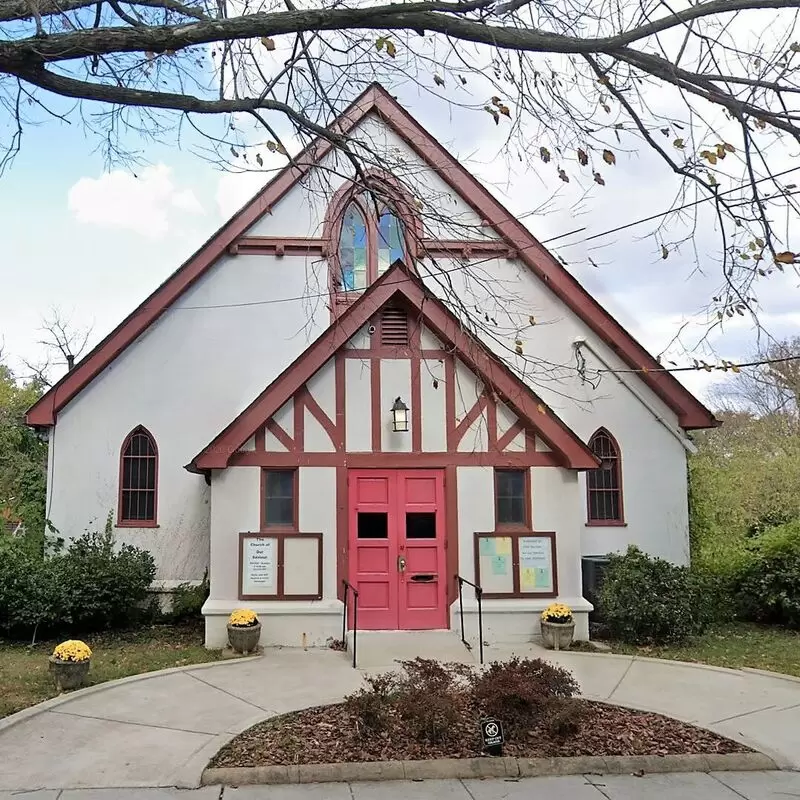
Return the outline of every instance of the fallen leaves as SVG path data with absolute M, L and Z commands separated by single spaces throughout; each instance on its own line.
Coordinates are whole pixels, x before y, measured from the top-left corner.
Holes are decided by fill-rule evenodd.
M 480 754 L 477 732 L 478 710 L 467 705 L 452 729 L 448 741 L 432 746 L 413 733 L 394 715 L 385 731 L 368 735 L 359 735 L 359 725 L 342 704 L 313 708 L 261 723 L 238 736 L 214 757 L 211 767 L 225 767 L 393 760 L 418 760 L 434 758 L 470 758 Z M 504 749 L 506 756 L 533 757 L 644 755 L 747 752 L 744 746 L 705 730 L 659 715 L 582 700 L 576 700 L 586 710 L 579 732 L 566 738 L 553 738 L 543 726 L 534 725 L 515 737 L 509 736 Z

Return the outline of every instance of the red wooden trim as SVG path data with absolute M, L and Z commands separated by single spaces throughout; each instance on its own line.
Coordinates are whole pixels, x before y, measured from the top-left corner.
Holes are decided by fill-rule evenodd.
M 446 437 L 446 444 L 448 452 L 457 452 L 458 442 L 456 436 L 456 425 L 455 380 L 455 358 L 451 355 L 444 360 L 445 372 L 445 415 Z
M 285 448 L 289 452 L 295 452 L 297 448 L 294 441 L 284 429 L 271 417 L 266 423 L 266 427 Z M 261 449 L 256 446 L 256 450 L 267 450 L 263 445 Z
M 295 449 L 300 452 L 304 451 L 304 404 L 305 394 L 303 385 L 297 392 L 293 394 L 293 414 L 294 436 Z
M 464 436 L 472 424 L 481 416 L 483 411 L 488 406 L 488 398 L 485 390 L 479 397 L 477 401 L 457 425 L 455 429 L 455 445 L 456 450 Z
M 336 450 L 344 452 L 346 448 L 346 364 L 345 360 L 342 356 L 342 350 L 335 355 L 334 368 L 336 420 Z
M 523 424 L 519 419 L 509 427 L 507 431 L 498 437 L 496 447 L 498 451 L 505 451 L 518 435 L 525 430 Z
M 294 531 L 284 531 L 271 529 L 266 532 L 239 532 L 238 577 L 238 600 L 261 600 L 276 601 L 299 600 L 321 600 L 323 595 L 323 534 Z M 277 540 L 276 555 L 276 593 L 259 595 L 243 594 L 243 541 L 248 538 L 269 538 Z M 316 539 L 318 543 L 317 547 L 318 557 L 318 591 L 314 594 L 285 594 L 285 542 L 286 538 L 303 539 Z
M 333 421 L 331 420 L 306 388 L 304 395 L 303 401 L 307 409 L 323 428 L 328 435 L 335 450 L 341 449 L 337 427 Z
M 503 240 L 440 240 L 427 238 L 422 240 L 418 257 L 422 258 L 431 257 L 470 258 L 479 258 L 493 255 L 508 258 L 517 258 L 516 251 Z
M 274 466 L 274 467 L 262 469 L 260 485 L 260 521 L 259 523 L 261 532 L 268 532 L 286 530 L 297 530 L 299 525 L 299 472 L 297 468 L 282 466 Z M 293 471 L 293 520 L 291 524 L 284 525 L 284 524 L 275 525 L 269 524 L 266 518 L 266 482 L 268 473 L 278 471 Z
M 263 452 L 266 450 L 266 428 L 269 423 L 269 421 L 263 426 L 258 428 L 254 435 L 254 448 L 256 451 Z
M 259 236 L 240 236 L 227 250 L 233 255 L 242 255 L 246 254 L 259 255 L 295 256 L 324 255 L 327 249 L 327 243 L 324 239 L 295 237 L 296 238 Z
M 193 469 L 225 468 L 230 458 L 263 422 L 302 387 L 309 378 L 323 366 L 338 349 L 343 347 L 361 327 L 369 321 L 377 310 L 398 295 L 409 305 L 417 309 L 428 328 L 457 352 L 463 363 L 500 397 L 518 417 L 527 422 L 555 452 L 564 466 L 575 469 L 591 468 L 597 465 L 597 460 L 585 444 L 502 362 L 481 343 L 465 332 L 459 320 L 436 298 L 427 291 L 419 278 L 411 273 L 401 262 L 397 263 L 363 294 L 360 302 L 356 303 L 332 325 L 216 438 L 190 464 Z M 302 449 L 301 432 L 295 431 L 295 443 Z M 373 414 L 373 433 L 376 420 Z
M 498 434 L 497 429 L 497 411 L 496 404 L 493 398 L 487 397 L 487 433 L 488 449 L 492 450 L 497 449 Z
M 517 469 L 512 469 L 501 467 L 496 467 L 494 471 L 494 499 L 495 521 L 495 529 L 499 531 L 504 530 L 530 530 L 532 526 L 531 478 L 530 470 L 525 468 Z M 523 473 L 523 509 L 524 515 L 523 522 L 518 524 L 500 523 L 497 518 L 498 498 L 499 500 L 497 480 L 499 472 L 519 472 Z
M 381 347 L 378 341 L 375 346 L 369 349 L 345 348 L 341 351 L 345 358 L 361 360 L 377 357 L 384 359 L 397 359 L 410 358 L 417 355 L 423 360 L 444 360 L 451 355 L 450 351 L 442 349 L 430 349 L 417 351 L 411 347 Z M 373 336 L 373 341 L 377 338 Z
M 318 452 L 314 453 L 302 452 L 287 453 L 277 452 L 260 453 L 252 451 L 239 451 L 231 456 L 227 465 L 231 467 L 250 466 L 259 466 L 271 469 L 287 469 L 303 466 L 337 466 L 346 464 L 354 468 L 379 468 L 383 469 L 402 468 L 441 468 L 449 464 L 460 466 L 494 466 L 512 469 L 539 466 L 557 467 L 564 466 L 554 454 L 549 452 L 455 452 L 425 452 L 421 453 L 405 452 L 346 453 Z
M 373 453 L 380 453 L 382 449 L 382 420 L 381 397 L 381 361 L 377 358 L 373 358 L 370 363 L 371 408 L 371 445 Z
M 116 527 L 154 528 L 159 527 L 157 522 L 158 518 L 159 468 L 159 452 L 156 439 L 148 429 L 141 425 L 138 425 L 130 431 L 124 440 L 120 449 L 117 508 Z M 131 440 L 137 433 L 146 435 L 149 439 L 155 453 L 154 498 L 153 518 L 144 520 L 131 520 L 123 518 L 123 494 L 124 454 Z
M 449 606 L 457 598 L 457 592 L 453 578 L 459 573 L 459 540 L 458 507 L 457 468 L 453 463 L 445 467 L 444 488 L 445 497 L 446 551 L 446 558 L 447 580 L 446 597 L 448 605 L 448 623 L 449 621 Z
M 370 112 L 376 113 L 459 194 L 463 196 L 482 219 L 519 253 L 520 259 L 571 309 L 632 368 L 651 370 L 640 374 L 641 379 L 678 415 L 680 425 L 686 429 L 716 426 L 717 420 L 671 373 L 659 372 L 660 365 L 612 316 L 605 311 L 517 219 L 379 85 L 371 84 L 342 114 L 331 127 L 341 133 L 348 133 Z M 103 370 L 226 252 L 227 248 L 296 185 L 333 148 L 329 141 L 318 138 L 288 165 L 110 334 L 41 398 L 26 414 L 27 424 L 34 426 L 55 425 L 56 413 Z
M 421 391 L 421 362 L 420 358 L 413 355 L 410 361 L 411 371 L 411 402 L 410 415 L 412 442 L 412 452 L 422 452 L 422 419 L 423 413 Z
M 499 538 L 512 538 L 512 569 L 513 591 L 509 593 L 486 592 L 482 595 L 484 599 L 508 599 L 539 598 L 546 599 L 558 597 L 558 575 L 556 541 L 556 532 L 552 531 L 517 530 L 499 530 L 501 531 L 474 532 L 475 583 L 481 586 L 480 573 L 479 540 L 486 537 Z M 551 542 L 551 557 L 553 580 L 553 592 L 521 592 L 520 586 L 519 539 L 524 537 L 548 537 Z
M 591 516 L 591 490 L 589 486 L 589 474 L 587 470 L 586 483 L 586 510 L 588 527 L 617 527 L 626 526 L 624 510 L 622 459 L 622 451 L 616 438 L 604 427 L 600 427 L 592 434 L 587 445 L 592 449 L 592 442 L 598 434 L 604 434 L 610 441 L 615 452 L 615 470 L 617 477 L 617 487 L 619 518 L 594 520 Z
M 348 531 L 348 474 L 347 467 L 343 464 L 338 464 L 336 468 L 336 532 L 337 554 L 337 597 L 343 601 L 344 592 L 342 581 L 348 577 L 349 542 Z

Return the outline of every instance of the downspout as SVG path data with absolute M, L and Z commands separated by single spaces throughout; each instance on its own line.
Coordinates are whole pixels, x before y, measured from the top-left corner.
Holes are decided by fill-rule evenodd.
M 605 366 L 621 385 L 627 389 L 652 415 L 681 445 L 688 453 L 693 454 L 697 452 L 695 445 L 684 435 L 670 424 L 650 403 L 644 395 L 628 382 L 622 374 L 617 372 L 596 349 L 583 338 L 578 336 L 573 342 L 573 347 L 577 353 L 584 347 L 590 352 Z

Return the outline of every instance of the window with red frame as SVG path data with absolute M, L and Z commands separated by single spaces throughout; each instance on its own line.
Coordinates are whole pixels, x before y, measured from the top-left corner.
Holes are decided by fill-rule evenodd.
M 366 288 L 388 269 L 396 260 L 406 258 L 405 235 L 401 219 L 385 205 L 376 217 L 374 200 L 360 196 L 352 200 L 346 207 L 342 216 L 339 236 L 337 289 L 344 292 L 357 292 Z
M 119 524 L 138 525 L 152 525 L 156 523 L 157 494 L 158 453 L 154 438 L 147 430 L 140 426 L 130 433 L 123 444 L 121 455 L 121 477 L 119 519 Z
M 590 449 L 601 462 L 600 466 L 593 470 L 587 471 L 588 521 L 595 524 L 622 523 L 624 519 L 623 513 L 622 490 L 621 458 L 618 444 L 608 431 L 602 428 L 594 433 L 589 442 Z

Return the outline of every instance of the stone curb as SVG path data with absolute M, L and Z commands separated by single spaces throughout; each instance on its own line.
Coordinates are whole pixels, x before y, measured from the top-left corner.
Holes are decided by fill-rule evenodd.
M 771 758 L 760 753 L 733 753 L 654 756 L 571 757 L 551 758 L 482 757 L 467 759 L 436 759 L 421 761 L 391 761 L 226 768 L 209 768 L 203 771 L 201 785 L 241 786 L 246 785 L 438 779 L 495 778 L 511 778 L 587 774 L 607 774 L 774 770 L 778 768 Z
M 230 666 L 234 664 L 247 662 L 260 658 L 261 656 L 241 657 L 237 660 L 230 659 L 169 668 L 129 676 L 65 693 L 22 710 L 0 720 L 0 734 L 15 725 L 25 721 L 37 715 L 79 699 L 124 685 L 147 680 L 176 673 L 182 673 L 222 666 Z
M 796 683 L 800 683 L 800 677 L 778 672 L 746 667 L 742 667 L 741 672 L 749 673 L 765 677 Z

